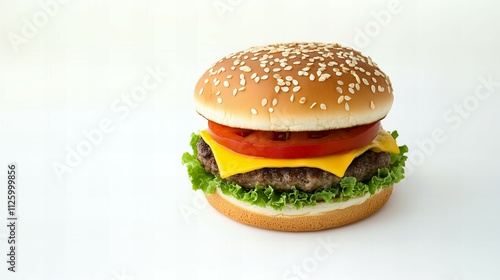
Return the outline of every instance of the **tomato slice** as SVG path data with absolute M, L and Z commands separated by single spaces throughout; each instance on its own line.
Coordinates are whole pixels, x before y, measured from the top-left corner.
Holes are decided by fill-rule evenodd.
M 349 128 L 321 131 L 293 132 L 283 132 L 261 131 L 229 127 L 208 120 L 209 132 L 216 142 L 237 153 L 257 157 L 288 159 L 318 157 L 343 152 L 367 145 L 375 138 L 378 133 L 380 126 L 380 121 L 369 124 Z

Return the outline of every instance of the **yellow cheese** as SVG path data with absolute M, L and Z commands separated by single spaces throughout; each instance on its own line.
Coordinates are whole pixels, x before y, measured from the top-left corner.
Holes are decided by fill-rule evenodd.
M 399 149 L 394 139 L 385 130 L 380 129 L 379 133 L 371 143 L 365 146 L 347 152 L 319 157 L 311 158 L 289 159 L 275 159 L 247 156 L 232 151 L 217 143 L 210 135 L 207 130 L 200 131 L 200 135 L 211 148 L 219 168 L 221 178 L 225 178 L 236 174 L 249 172 L 255 170 L 265 168 L 302 167 L 318 168 L 336 175 L 342 177 L 353 159 L 370 149 L 379 152 L 399 153 Z

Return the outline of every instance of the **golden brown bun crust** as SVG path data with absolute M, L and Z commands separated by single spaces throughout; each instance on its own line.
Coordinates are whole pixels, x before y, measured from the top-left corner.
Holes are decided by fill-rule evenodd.
M 315 131 L 349 127 L 370 123 L 381 119 L 387 115 L 393 103 L 393 90 L 389 79 L 370 58 L 351 48 L 335 44 L 311 43 L 287 43 L 255 47 L 228 55 L 211 66 L 202 76 L 195 87 L 194 96 L 195 107 L 198 113 L 210 120 L 227 126 L 268 131 Z
M 391 186 L 373 195 L 361 204 L 350 206 L 346 208 L 321 213 L 313 215 L 293 216 L 286 216 L 282 215 L 276 216 L 270 216 L 253 212 L 239 206 L 233 204 L 224 198 L 224 196 L 215 192 L 211 195 L 206 195 L 208 202 L 217 210 L 228 217 L 244 224 L 266 229 L 291 232 L 316 231 L 338 227 L 353 223 L 369 216 L 376 212 L 385 205 L 392 193 L 393 187 Z

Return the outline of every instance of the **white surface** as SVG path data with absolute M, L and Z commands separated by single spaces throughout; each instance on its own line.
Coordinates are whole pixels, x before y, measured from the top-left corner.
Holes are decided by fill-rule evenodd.
M 5 260 L 7 251 L 6 190 L 7 162 L 17 162 L 19 166 L 18 273 L 9 272 L 3 260 L 0 265 L 0 279 L 114 279 L 420 279 L 451 280 L 500 278 L 500 193 L 497 168 L 500 107 L 499 3 L 495 1 L 401 1 L 393 7 L 389 1 L 297 1 L 202 0 L 198 1 L 68 1 L 45 9 L 36 1 L 1 1 L 0 6 L 0 224 L 0 259 Z M 187 150 L 190 133 L 204 127 L 206 122 L 192 110 L 191 94 L 196 80 L 208 66 L 224 55 L 253 45 L 287 41 L 312 41 L 341 42 L 356 47 L 372 57 L 391 78 L 395 91 L 395 104 L 383 124 L 388 130 L 397 129 L 400 134 L 399 142 L 408 144 L 411 148 L 408 178 L 398 185 L 389 203 L 378 213 L 362 222 L 334 230 L 302 234 L 266 231 L 245 226 L 229 220 L 208 207 L 190 187 L 180 156 Z M 157 77 L 158 83 L 129 109 L 123 103 L 144 81 L 156 69 L 169 75 Z M 78 146 L 92 150 L 59 179 L 53 168 L 54 161 L 64 164 L 70 150 Z M 84 147 L 85 131 L 95 131 L 103 120 L 108 132 L 91 147 Z M 11 43 L 13 32 L 25 39 L 18 45 Z M 35 15 L 38 23 L 34 30 L 27 27 Z M 362 37 L 359 30 L 369 30 L 370 36 Z M 483 80 L 493 81 L 486 92 Z M 464 112 L 453 111 L 464 105 Z M 190 216 L 181 211 L 193 210 Z M 216 5 L 227 10 L 214 10 Z

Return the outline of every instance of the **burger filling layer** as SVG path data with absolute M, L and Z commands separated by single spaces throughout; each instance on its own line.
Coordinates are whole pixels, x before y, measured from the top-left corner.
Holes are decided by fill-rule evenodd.
M 297 167 L 295 168 L 265 168 L 256 170 L 227 177 L 225 180 L 236 183 L 241 186 L 247 188 L 254 188 L 258 186 L 272 186 L 275 190 L 284 191 L 290 190 L 293 186 L 298 189 L 309 192 L 330 187 L 339 184 L 342 178 L 331 173 L 317 168 L 303 167 Z M 377 174 L 379 168 L 389 168 L 391 161 L 390 153 L 386 152 L 376 152 L 369 150 L 354 159 L 347 169 L 344 175 L 346 177 L 355 177 L 357 181 L 365 181 Z M 197 158 L 204 167 L 206 171 L 214 175 L 219 175 L 219 169 L 211 148 L 201 137 L 197 144 Z
M 338 203 L 374 194 L 379 190 L 393 185 L 404 178 L 404 166 L 408 149 L 405 145 L 399 146 L 395 152 L 386 149 L 388 145 L 372 145 L 358 153 L 350 153 L 349 163 L 342 168 L 342 173 L 337 174 L 339 168 L 331 168 L 332 165 L 343 166 L 347 160 L 339 160 L 337 156 L 332 158 L 327 157 L 320 160 L 322 166 L 317 166 L 318 159 L 303 159 L 304 165 L 289 166 L 276 164 L 272 161 L 264 161 L 267 165 L 252 163 L 253 159 L 246 159 L 236 156 L 221 156 L 227 161 L 217 165 L 216 161 L 221 148 L 217 146 L 212 147 L 210 143 L 199 134 L 192 133 L 190 143 L 192 153 L 187 152 L 183 154 L 182 161 L 187 169 L 192 186 L 194 190 L 201 190 L 208 195 L 218 191 L 241 202 L 261 207 L 271 207 L 275 210 L 279 210 L 292 207 L 298 209 L 309 206 L 316 206 L 322 203 Z M 259 167 L 223 176 L 222 167 L 230 168 L 242 164 L 251 165 Z M 393 131 L 389 136 L 394 143 L 397 136 L 397 132 Z M 379 166 L 374 176 L 365 180 Z M 387 168 L 387 152 L 390 157 L 390 163 Z M 340 178 L 340 182 L 335 184 Z

